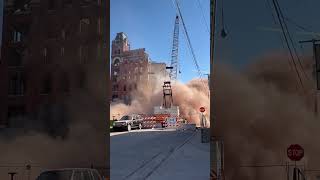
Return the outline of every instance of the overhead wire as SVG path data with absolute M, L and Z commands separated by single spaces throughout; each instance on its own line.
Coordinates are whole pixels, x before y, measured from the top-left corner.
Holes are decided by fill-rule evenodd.
M 188 46 L 190 51 L 191 52 L 193 61 L 196 68 L 198 72 L 198 74 L 200 78 L 200 80 L 203 84 L 205 88 L 209 90 L 208 84 L 204 82 L 203 77 L 203 75 L 200 69 L 200 67 L 196 58 L 189 35 L 185 24 L 184 21 L 180 7 L 178 0 L 175 0 L 176 4 L 176 7 L 180 17 L 183 27 L 184 33 L 186 37 Z
M 207 22 L 207 21 L 204 15 L 204 11 L 202 6 L 200 0 L 197 0 L 198 4 L 198 6 L 200 9 L 202 16 L 202 18 L 205 24 L 207 32 L 210 34 L 209 28 Z
M 278 2 L 278 0 L 275 0 L 275 1 L 277 4 L 280 14 L 281 18 L 282 16 L 283 22 L 285 26 L 284 26 L 286 30 L 290 41 L 292 45 L 293 49 L 298 61 L 300 67 L 304 75 L 309 82 L 310 80 L 310 79 L 306 73 L 302 64 L 301 60 L 297 51 L 295 45 L 293 41 L 293 39 L 291 35 L 289 30 L 288 29 L 287 24 L 286 22 L 280 6 Z
M 283 35 L 288 49 L 294 66 L 295 71 L 298 76 L 300 84 L 304 92 L 304 86 L 301 76 L 297 67 L 297 65 L 294 58 L 292 50 L 290 46 L 288 38 L 284 28 L 283 21 L 282 23 L 283 19 L 281 19 L 281 16 L 279 11 L 278 4 L 277 5 L 276 0 L 272 0 L 276 14 L 282 30 L 282 33 Z
M 269 9 L 271 13 L 272 18 L 275 25 L 278 25 L 276 18 L 273 11 L 272 5 L 271 5 L 269 0 L 266 0 L 267 8 L 269 8 Z M 293 63 L 289 60 L 291 60 L 289 56 L 287 59 L 287 60 L 291 70 L 293 72 L 295 71 L 293 65 Z M 281 35 L 279 33 L 279 38 L 281 42 L 281 44 L 284 50 L 285 48 L 285 41 Z M 297 83 L 296 90 L 300 89 L 299 88 L 299 80 L 297 76 L 295 76 L 296 82 Z

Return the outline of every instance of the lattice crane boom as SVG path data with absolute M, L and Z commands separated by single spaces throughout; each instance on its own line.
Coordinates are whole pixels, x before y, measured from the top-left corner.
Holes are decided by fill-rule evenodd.
M 170 79 L 174 81 L 175 80 L 177 79 L 178 73 L 178 67 L 179 63 L 178 60 L 178 56 L 179 38 L 179 16 L 177 15 L 175 19 L 174 31 L 173 38 L 173 42 L 171 56 L 171 66 L 172 68 L 170 72 Z

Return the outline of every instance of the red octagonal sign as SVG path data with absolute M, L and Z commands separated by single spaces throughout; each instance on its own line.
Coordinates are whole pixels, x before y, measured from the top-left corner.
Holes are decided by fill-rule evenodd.
M 304 156 L 304 150 L 300 145 L 296 144 L 293 144 L 289 146 L 287 150 L 287 155 L 289 158 L 290 159 L 293 161 L 297 161 L 301 160 Z

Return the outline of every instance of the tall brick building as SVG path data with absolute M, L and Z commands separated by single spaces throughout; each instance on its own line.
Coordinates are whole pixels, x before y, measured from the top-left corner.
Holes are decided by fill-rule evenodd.
M 15 127 L 23 124 L 29 120 L 35 120 L 44 121 L 50 124 L 52 119 L 62 121 L 65 114 L 64 99 L 71 94 L 87 87 L 88 75 L 88 66 L 98 62 L 106 61 L 106 35 L 105 31 L 106 7 L 105 1 L 101 0 L 4 0 L 3 26 L 0 69 L 0 80 L 1 84 L 0 91 L 0 123 L 1 127 Z
M 132 92 L 139 89 L 148 90 L 153 90 L 149 88 L 156 82 L 156 77 L 159 75 L 166 76 L 166 67 L 165 63 L 156 63 L 152 62 L 144 48 L 131 50 L 130 45 L 128 38 L 125 33 L 121 32 L 116 34 L 116 36 L 112 43 L 112 48 L 111 57 L 112 61 L 111 68 L 112 90 L 112 101 L 121 101 L 129 105 L 133 97 L 132 96 Z

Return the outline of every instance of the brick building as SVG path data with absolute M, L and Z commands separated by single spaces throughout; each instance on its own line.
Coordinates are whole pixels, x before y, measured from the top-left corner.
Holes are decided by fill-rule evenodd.
M 112 101 L 121 101 L 127 104 L 130 104 L 132 97 L 132 92 L 133 92 L 139 89 L 148 90 L 153 90 L 149 87 L 152 87 L 156 81 L 156 79 L 161 73 L 166 76 L 166 67 L 165 63 L 156 63 L 151 61 L 149 57 L 144 48 L 131 50 L 129 41 L 127 35 L 120 31 L 112 42 L 112 48 L 111 57 L 112 61 L 111 68 L 112 90 Z
M 88 74 L 87 67 L 94 63 L 104 61 L 106 57 L 105 49 L 106 43 L 105 27 L 106 9 L 106 2 L 101 0 L 4 0 L 3 25 L 0 70 L 0 80 L 1 84 L 0 91 L 0 123 L 1 127 L 14 127 L 21 126 L 29 120 L 45 121 L 50 124 L 54 117 L 60 121 L 65 114 L 64 99 L 74 92 L 83 89 L 87 87 L 88 79 Z

